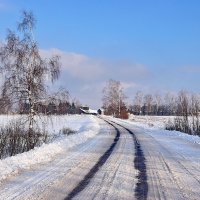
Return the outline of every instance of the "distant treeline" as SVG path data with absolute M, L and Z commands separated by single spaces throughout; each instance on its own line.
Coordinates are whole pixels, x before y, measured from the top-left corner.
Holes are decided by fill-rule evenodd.
M 52 114 L 56 114 L 60 115 L 65 114 L 80 114 L 80 108 L 81 106 L 73 102 L 72 103 L 65 101 L 67 102 L 55 102 L 51 101 L 49 102 L 40 102 L 34 105 L 34 110 L 39 114 L 44 114 L 48 115 Z M 15 105 L 15 109 L 11 108 L 13 107 L 5 106 L 5 102 L 0 100 L 0 114 L 16 113 L 17 114 L 27 114 L 29 113 L 30 105 L 27 103 L 22 102 L 17 105 Z
M 165 128 L 168 130 L 175 130 L 187 133 L 193 135 L 200 135 L 200 95 L 187 92 L 188 91 L 180 91 L 178 94 L 168 93 L 162 98 L 159 94 L 155 95 L 149 94 L 145 95 L 141 92 L 137 92 L 135 96 L 133 104 L 129 108 L 129 112 L 130 112 L 136 115 L 155 115 L 176 116 L 173 120 L 169 121 Z
M 173 93 L 168 93 L 162 96 L 158 94 L 143 94 L 141 91 L 137 92 L 134 98 L 133 102 L 129 107 L 129 112 L 135 115 L 154 115 L 163 116 L 161 115 L 170 116 L 176 116 L 193 115 L 197 112 L 200 112 L 200 95 L 198 94 L 193 94 L 186 91 L 181 91 L 177 94 Z

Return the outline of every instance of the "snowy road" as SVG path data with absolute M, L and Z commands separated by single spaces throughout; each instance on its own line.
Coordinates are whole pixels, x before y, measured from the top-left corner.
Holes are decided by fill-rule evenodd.
M 183 137 L 177 137 L 172 134 L 168 131 L 162 131 L 156 130 L 149 128 L 145 128 L 141 126 L 134 126 L 133 123 L 123 121 L 119 120 L 114 120 L 119 123 L 133 131 L 139 141 L 145 156 L 146 165 L 147 171 L 148 193 L 147 199 L 155 200 L 156 199 L 179 200 L 179 199 L 190 200 L 199 200 L 200 198 L 200 145 L 187 140 Z
M 145 130 L 144 128 L 136 127 L 129 123 L 118 120 L 111 124 L 99 119 L 101 127 L 100 132 L 93 138 L 84 143 L 74 147 L 66 152 L 61 154 L 50 163 L 36 166 L 4 181 L 0 186 L 0 199 L 4 200 L 9 199 L 69 199 L 159 199 L 189 199 L 194 200 L 200 198 L 200 145 L 192 143 L 181 138 L 170 137 L 166 135 L 154 134 Z

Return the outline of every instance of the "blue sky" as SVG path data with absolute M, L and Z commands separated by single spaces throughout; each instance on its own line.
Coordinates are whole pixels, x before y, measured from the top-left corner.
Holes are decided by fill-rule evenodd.
M 57 84 L 57 87 L 62 86 L 67 88 L 70 92 L 72 97 L 79 99 L 82 103 L 90 105 L 96 108 L 101 106 L 101 91 L 107 80 L 111 78 L 122 81 L 126 93 L 130 102 L 136 90 L 141 90 L 146 93 L 151 92 L 158 92 L 177 91 L 183 89 L 189 90 L 195 92 L 199 92 L 200 74 L 200 1 L 196 0 L 89 0 L 39 0 L 30 1 L 24 0 L 13 1 L 9 0 L 4 1 L 0 0 L 0 41 L 5 38 L 7 28 L 15 29 L 17 20 L 19 22 L 20 13 L 23 9 L 32 10 L 37 20 L 36 30 L 34 32 L 40 48 L 45 56 L 49 56 L 52 52 L 62 54 L 63 70 L 60 80 Z

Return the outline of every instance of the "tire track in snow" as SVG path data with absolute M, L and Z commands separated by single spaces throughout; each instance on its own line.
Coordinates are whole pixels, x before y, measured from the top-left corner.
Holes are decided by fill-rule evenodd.
M 116 131 L 116 135 L 113 142 L 107 151 L 100 157 L 98 161 L 92 168 L 89 172 L 84 178 L 70 193 L 65 199 L 65 200 L 69 200 L 73 198 L 77 195 L 83 190 L 86 188 L 90 181 L 98 171 L 100 167 L 102 167 L 112 153 L 120 137 L 120 133 L 119 129 L 116 128 L 113 124 L 106 120 L 103 121 L 106 121 L 109 125 L 113 126 Z
M 128 131 L 128 133 L 132 135 L 134 141 L 135 147 L 135 153 L 134 166 L 139 172 L 138 177 L 137 175 L 138 181 L 136 185 L 135 192 L 135 198 L 139 200 L 146 200 L 148 195 L 148 189 L 147 176 L 146 163 L 145 157 L 140 144 L 136 136 L 132 131 L 125 127 L 120 124 L 116 123 L 117 122 L 111 121 L 114 123 Z

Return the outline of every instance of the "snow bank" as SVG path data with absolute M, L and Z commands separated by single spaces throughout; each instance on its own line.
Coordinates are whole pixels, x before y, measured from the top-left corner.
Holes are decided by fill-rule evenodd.
M 99 131 L 100 127 L 98 123 L 98 118 L 89 115 L 85 116 L 80 116 L 54 116 L 50 123 L 47 124 L 47 128 L 54 134 L 64 127 L 68 127 L 72 129 L 77 131 L 77 133 L 73 135 L 67 136 L 63 136 L 58 138 L 53 142 L 49 144 L 43 144 L 42 146 L 35 148 L 31 151 L 16 155 L 16 156 L 5 158 L 7 159 L 0 160 L 0 181 L 1 181 L 12 175 L 17 174 L 20 170 L 28 169 L 37 164 L 44 163 L 51 161 L 54 157 L 67 151 L 76 145 L 86 142 L 90 138 L 94 137 Z M 7 120 L 1 118 L 3 122 L 5 126 Z
M 167 123 L 169 119 L 173 119 L 173 117 L 171 116 L 147 116 L 130 116 L 132 117 L 128 120 L 124 120 L 112 118 L 114 120 L 119 121 L 127 125 L 131 125 L 132 128 L 137 129 L 143 132 L 147 133 L 153 137 L 159 137 L 166 136 L 169 138 L 181 138 L 185 140 L 189 141 L 196 144 L 200 144 L 200 138 L 199 136 L 191 135 L 177 131 L 169 131 L 164 129 L 165 125 L 165 123 Z

